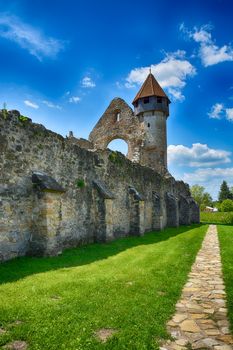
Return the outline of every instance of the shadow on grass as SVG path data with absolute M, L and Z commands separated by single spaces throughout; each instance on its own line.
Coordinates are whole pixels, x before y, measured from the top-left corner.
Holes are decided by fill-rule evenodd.
M 29 257 L 22 257 L 0 264 L 0 284 L 16 281 L 30 275 L 45 272 L 62 268 L 80 266 L 92 263 L 96 261 L 102 260 L 126 250 L 137 246 L 153 244 L 161 242 L 198 227 L 202 226 L 202 223 L 190 226 L 182 226 L 178 228 L 168 228 L 163 231 L 156 231 L 148 233 L 141 237 L 132 236 L 118 239 L 110 243 L 96 243 L 65 250 L 60 256 L 54 257 L 45 257 L 41 258 Z

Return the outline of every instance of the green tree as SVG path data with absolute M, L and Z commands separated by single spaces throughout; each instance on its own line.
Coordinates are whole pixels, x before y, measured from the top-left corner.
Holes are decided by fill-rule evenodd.
M 233 185 L 230 189 L 230 191 L 233 197 Z
M 198 204 L 200 206 L 202 202 L 203 195 L 205 188 L 202 186 L 196 185 L 194 185 L 190 188 L 191 194 L 194 199 Z
M 224 180 L 221 185 L 220 187 L 219 196 L 219 201 L 221 202 L 227 199 L 233 199 L 233 196 L 226 181 Z
M 212 199 L 211 195 L 207 192 L 205 192 L 205 188 L 202 186 L 198 185 L 194 185 L 190 188 L 192 196 L 194 199 L 198 204 L 201 208 L 202 209 L 206 207 L 204 206 L 211 206 L 212 204 Z
M 224 212 L 229 212 L 233 211 L 233 200 L 227 199 L 225 199 L 221 204 L 221 211 Z
M 202 203 L 203 204 L 206 206 L 212 206 L 213 204 L 213 200 L 211 196 L 208 192 L 205 192 L 204 194 L 203 192 Z

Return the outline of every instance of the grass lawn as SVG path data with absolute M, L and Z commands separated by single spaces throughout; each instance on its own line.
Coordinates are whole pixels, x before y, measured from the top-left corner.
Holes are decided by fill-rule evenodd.
M 223 267 L 224 281 L 225 281 L 227 297 L 228 315 L 231 325 L 231 330 L 233 334 L 233 226 L 226 226 L 220 225 L 222 226 L 218 226 L 218 231 L 220 243 L 221 251 L 221 256 Z
M 175 311 L 175 305 L 180 296 L 182 288 L 200 247 L 208 225 L 195 225 L 193 226 L 167 229 L 162 232 L 147 233 L 144 237 L 131 237 L 118 240 L 108 244 L 95 244 L 79 248 L 67 250 L 59 257 L 51 258 L 20 258 L 0 265 L 0 326 L 8 331 L 0 336 L 0 347 L 14 340 L 23 340 L 27 342 L 29 350 L 83 350 L 96 349 L 141 350 L 158 349 L 158 340 L 167 336 L 165 326 L 166 322 Z M 102 343 L 95 337 L 95 332 L 103 328 L 110 328 L 118 331 L 106 343 Z M 225 259 L 230 259 L 230 252 Z M 231 272 L 227 270 L 226 275 Z
M 233 212 L 201 212 L 201 216 L 200 216 L 202 224 L 203 223 L 222 224 L 233 224 Z

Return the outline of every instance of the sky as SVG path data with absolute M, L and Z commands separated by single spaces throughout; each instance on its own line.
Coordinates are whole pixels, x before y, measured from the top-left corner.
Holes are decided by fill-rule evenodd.
M 233 187 L 233 23 L 232 19 L 233 5 L 232 0 L 159 1 L 155 0 L 133 1 L 81 0 L 0 0 L 0 108 L 5 102 L 8 109 L 16 109 L 36 122 L 44 125 L 49 129 L 66 136 L 71 129 L 75 136 L 86 138 L 113 98 L 121 97 L 131 106 L 132 101 L 151 68 L 152 72 L 171 100 L 170 115 L 167 122 L 168 132 L 168 167 L 172 175 L 192 185 L 197 184 L 202 185 L 216 200 L 221 182 L 225 180 Z M 124 151 L 123 146 L 118 142 L 118 149 Z

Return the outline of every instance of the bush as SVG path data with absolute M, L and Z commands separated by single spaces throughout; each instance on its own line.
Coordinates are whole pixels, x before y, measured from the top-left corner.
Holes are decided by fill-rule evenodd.
M 25 116 L 21 115 L 18 117 L 18 120 L 23 123 L 26 122 L 30 121 L 29 120 L 29 118 Z
M 76 180 L 76 185 L 78 188 L 82 188 L 85 187 L 85 181 L 83 179 L 80 179 Z
M 121 166 L 122 162 L 122 159 L 120 153 L 116 151 L 112 151 L 109 155 L 109 160 L 114 163 L 116 164 L 120 164 Z
M 201 221 L 202 223 L 215 224 L 228 224 L 233 225 L 233 212 L 201 212 Z
M 229 199 L 224 200 L 221 204 L 221 211 L 224 212 L 229 212 L 233 211 L 233 201 Z

